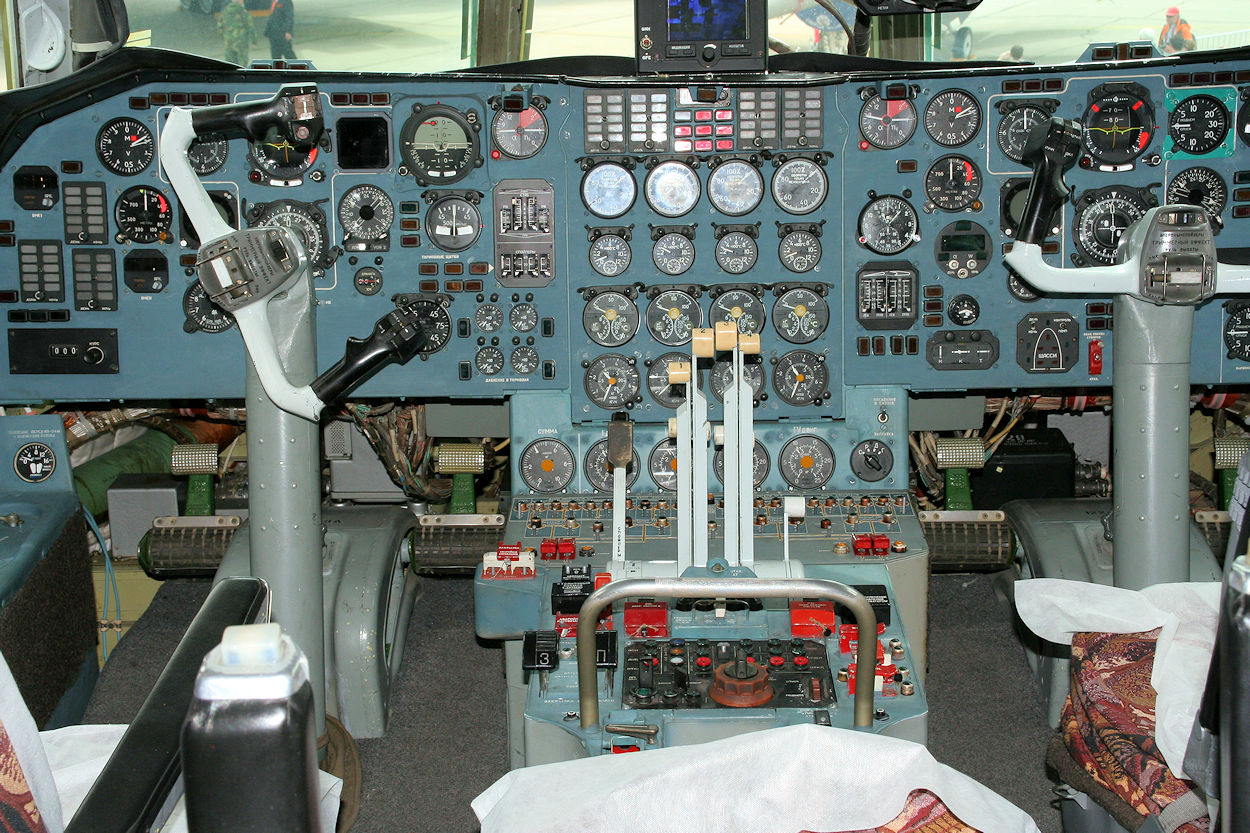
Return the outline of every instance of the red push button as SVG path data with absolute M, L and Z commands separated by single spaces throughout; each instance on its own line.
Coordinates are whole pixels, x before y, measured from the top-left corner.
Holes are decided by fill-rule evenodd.
M 1088 357 L 1089 371 L 1090 375 L 1100 375 L 1103 371 L 1103 347 L 1100 340 L 1094 340 L 1089 343 L 1088 350 Z

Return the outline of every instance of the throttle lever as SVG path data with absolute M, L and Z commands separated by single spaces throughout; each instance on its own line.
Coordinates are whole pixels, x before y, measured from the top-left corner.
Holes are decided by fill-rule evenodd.
M 270 99 L 251 100 L 221 105 L 198 107 L 192 110 L 192 125 L 197 135 L 222 134 L 227 138 L 244 136 L 253 141 L 264 141 L 270 128 L 277 128 L 286 140 L 300 149 L 306 149 L 318 143 L 323 132 L 324 121 L 319 105 L 317 87 L 309 84 L 292 84 L 281 87 Z
M 428 339 L 416 310 L 411 307 L 399 307 L 386 315 L 376 323 L 371 334 L 366 339 L 348 338 L 343 358 L 311 383 L 312 390 L 322 402 L 329 403 L 365 381 L 390 363 L 404 364 L 414 357 L 426 344 Z
M 1033 172 L 1027 199 L 1016 236 L 1019 242 L 1041 244 L 1053 228 L 1056 213 L 1068 199 L 1071 192 L 1064 179 L 1064 174 L 1076 163 L 1081 145 L 1082 127 L 1078 122 L 1054 117 L 1047 123 L 1040 123 L 1033 128 L 1026 142 L 1021 160 L 1032 166 Z

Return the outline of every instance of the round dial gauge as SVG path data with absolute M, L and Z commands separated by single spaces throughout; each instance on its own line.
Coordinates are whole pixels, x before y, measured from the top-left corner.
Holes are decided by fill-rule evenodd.
M 538 315 L 537 310 L 531 303 L 520 303 L 513 306 L 509 312 L 508 317 L 509 325 L 518 332 L 530 332 L 538 325 Z
M 422 354 L 432 354 L 444 348 L 451 339 L 452 324 L 449 313 L 443 303 L 433 298 L 418 298 L 408 302 L 407 309 L 411 310 L 423 328 L 426 336 L 426 343 L 418 352 Z
M 617 410 L 635 402 L 639 393 L 641 381 L 639 372 L 629 359 L 619 354 L 605 354 L 594 359 L 587 367 L 584 377 L 584 387 L 588 397 L 597 406 L 606 410 Z
M 610 468 L 608 460 L 608 444 L 606 439 L 595 442 L 587 451 L 584 461 L 584 473 L 587 480 L 596 492 L 611 493 L 613 489 L 614 471 Z M 641 471 L 640 457 L 635 449 L 631 449 L 631 459 L 626 468 L 626 478 L 627 488 L 632 488 Z
M 894 462 L 892 450 L 883 441 L 873 439 L 860 442 L 852 451 L 850 458 L 850 466 L 854 475 L 864 482 L 877 482 L 885 478 L 891 472 Z
M 979 302 L 972 296 L 965 294 L 960 294 L 951 299 L 947 306 L 947 316 L 953 324 L 960 326 L 970 326 L 978 320 L 980 313 Z
M 946 147 L 955 147 L 965 144 L 973 139 L 979 131 L 981 123 L 981 109 L 975 98 L 970 94 L 960 89 L 951 89 L 937 93 L 930 101 L 925 109 L 923 119 L 926 130 L 931 138 L 937 143 Z
M 669 289 L 661 292 L 652 299 L 647 308 L 645 317 L 648 330 L 656 341 L 666 346 L 677 346 L 687 343 L 691 338 L 693 329 L 702 325 L 702 310 L 697 301 L 691 294 L 683 290 Z
M 685 385 L 674 385 L 669 382 L 669 366 L 673 363 L 690 363 L 691 359 L 690 355 L 677 352 L 666 353 L 651 361 L 648 368 L 646 383 L 649 391 L 654 399 L 661 405 L 667 408 L 676 409 L 685 399 Z
M 394 208 L 391 198 L 380 188 L 371 184 L 362 184 L 349 189 L 340 200 L 337 212 L 339 223 L 343 230 L 345 237 L 360 240 L 380 240 L 388 235 L 394 218 Z
M 443 104 L 416 109 L 402 127 L 400 139 L 400 152 L 404 162 L 419 181 L 441 184 L 453 183 L 467 176 L 476 166 L 481 164 L 477 131 L 464 113 Z
M 812 342 L 822 334 L 828 325 L 830 315 L 828 305 L 824 298 L 813 290 L 803 287 L 797 287 L 786 291 L 778 297 L 773 309 L 773 323 L 776 330 L 786 341 L 796 344 L 804 344 Z
M 57 467 L 56 455 L 52 448 L 43 442 L 29 442 L 22 445 L 15 454 L 13 460 L 13 468 L 16 475 L 22 480 L 29 483 L 38 483 L 47 480 L 55 471 Z
M 220 333 L 235 325 L 235 318 L 212 301 L 201 283 L 197 280 L 189 285 L 183 296 L 182 307 L 185 318 L 183 329 L 189 333 L 200 331 L 208 333 Z
M 523 451 L 518 464 L 520 475 L 526 486 L 534 492 L 545 493 L 559 492 L 567 487 L 575 472 L 575 460 L 572 452 L 563 442 L 553 439 L 540 439 L 533 442 Z
M 666 217 L 677 217 L 688 213 L 696 204 L 701 193 L 701 183 L 695 170 L 684 163 L 670 160 L 657 165 L 647 174 L 644 184 L 644 195 L 648 204 L 656 213 Z
M 543 148 L 548 136 L 548 126 L 542 111 L 534 106 L 530 106 L 519 112 L 502 110 L 498 111 L 492 121 L 492 136 L 496 146 L 503 155 L 516 159 L 530 158 Z
M 596 295 L 587 302 L 583 312 L 583 323 L 585 331 L 596 344 L 607 347 L 618 347 L 630 341 L 638 329 L 640 318 L 636 304 L 627 296 L 617 291 L 605 291 Z
M 764 191 L 764 184 L 762 174 L 753 164 L 740 160 L 730 160 L 720 165 L 713 170 L 708 179 L 708 192 L 709 200 L 715 209 L 730 216 L 741 216 L 754 210 L 761 202 Z
M 468 200 L 457 196 L 446 196 L 437 200 L 430 206 L 425 219 L 425 226 L 428 237 L 433 244 L 444 251 L 457 252 L 467 249 L 477 241 L 482 229 L 481 216 L 476 206 Z
M 503 326 L 504 316 L 501 308 L 492 302 L 478 306 L 474 313 L 474 324 L 481 331 L 491 333 L 498 331 Z
M 283 180 L 296 180 L 315 163 L 320 150 L 315 146 L 306 150 L 298 149 L 282 136 L 277 127 L 270 127 L 263 140 L 251 143 L 250 148 L 251 159 L 256 168 L 276 179 Z
M 793 488 L 802 489 L 821 488 L 833 475 L 835 464 L 834 452 L 825 441 L 813 435 L 799 435 L 789 440 L 783 447 L 779 456 L 780 471 L 784 480 Z
M 862 106 L 859 118 L 860 131 L 864 138 L 870 145 L 882 149 L 893 149 L 905 144 L 913 135 L 917 126 L 917 113 L 908 99 L 887 100 L 873 94 Z
M 714 253 L 716 263 L 721 269 L 730 274 L 742 274 L 750 270 L 755 264 L 758 259 L 758 247 L 754 238 L 750 235 L 741 231 L 732 231 L 725 234 L 717 241 Z
M 120 195 L 115 206 L 115 217 L 119 231 L 119 235 L 134 243 L 167 242 L 170 238 L 173 215 L 171 204 L 161 191 L 151 186 L 139 185 L 128 189 Z
M 523 376 L 533 373 L 538 367 L 540 358 L 536 349 L 529 346 L 519 346 L 513 350 L 509 360 L 513 371 Z
M 596 238 L 591 244 L 589 251 L 589 260 L 592 267 L 597 273 L 606 277 L 615 277 L 623 273 L 628 267 L 632 259 L 631 247 L 625 238 L 616 234 L 603 234 Z
M 998 126 L 997 139 L 999 147 L 1005 156 L 1017 162 L 1022 162 L 1025 145 L 1032 130 L 1038 124 L 1049 122 L 1050 114 L 1043 108 L 1033 105 L 1022 105 L 1011 110 L 1004 115 Z
M 1243 361 L 1250 361 L 1250 307 L 1238 306 L 1231 311 L 1224 327 L 1224 341 L 1228 354 L 1228 358 Z
M 859 218 L 859 243 L 878 254 L 893 255 L 903 251 L 918 240 L 918 221 L 914 208 L 904 198 L 888 195 L 874 199 L 862 211 Z
M 653 245 L 652 256 L 654 264 L 659 271 L 667 275 L 674 276 L 682 274 L 692 266 L 695 258 L 695 250 L 693 242 L 685 235 L 675 232 L 663 234 Z
M 723 321 L 734 323 L 739 333 L 754 334 L 761 332 L 766 316 L 764 304 L 756 294 L 746 289 L 735 288 L 727 290 L 716 296 L 711 305 L 709 318 L 712 323 Z
M 676 439 L 666 439 L 655 446 L 651 452 L 648 461 L 648 471 L 654 483 L 662 490 L 676 492 L 678 484 L 678 451 Z
M 353 278 L 353 285 L 360 294 L 368 296 L 376 295 L 381 290 L 383 283 L 382 273 L 373 266 L 365 266 L 358 269 Z
M 187 159 L 195 173 L 202 176 L 215 172 L 223 166 L 228 156 L 229 145 L 227 140 L 218 134 L 212 134 L 205 137 L 198 137 L 193 140 L 187 151 Z
M 1035 301 L 1042 296 L 1035 290 L 1016 273 L 1009 268 L 1007 276 L 1007 286 L 1010 294 L 1016 299 L 1026 303 Z
M 1091 157 L 1108 165 L 1121 165 L 1131 162 L 1145 151 L 1153 135 L 1154 125 L 1153 107 L 1145 95 L 1128 89 L 1106 91 L 1091 102 L 1082 119 L 1083 129 L 1082 139 L 1084 148 Z
M 822 167 L 814 161 L 804 158 L 793 158 L 780 165 L 774 174 L 771 185 L 772 195 L 778 206 L 788 213 L 798 215 L 808 214 L 815 210 L 823 203 L 828 191 L 828 179 Z
M 480 348 L 475 355 L 474 363 L 479 373 L 488 376 L 492 376 L 501 372 L 504 366 L 505 356 L 498 347 L 488 345 Z
M 753 444 L 751 462 L 752 480 L 754 488 L 759 488 L 762 484 L 770 471 L 771 463 L 766 449 L 759 440 L 755 440 Z M 724 483 L 725 454 L 723 449 L 718 448 L 713 457 L 713 472 L 720 482 Z
M 778 359 L 773 371 L 773 387 L 777 394 L 788 404 L 796 406 L 819 404 L 824 398 L 827 391 L 829 379 L 828 369 L 823 357 L 806 350 L 794 350 Z
M 939 159 L 927 171 L 924 182 L 925 193 L 933 204 L 944 211 L 959 211 L 973 205 L 980 196 L 982 185 L 981 175 L 975 164 L 964 156 L 950 155 Z
M 276 226 L 288 228 L 296 232 L 300 238 L 310 264 L 317 266 L 324 266 L 327 251 L 324 215 L 316 206 L 290 200 L 278 200 L 268 204 L 252 225 L 256 226 Z
M 1078 250 L 1090 261 L 1097 265 L 1112 265 L 1119 242 L 1130 226 L 1144 215 L 1148 209 L 1146 201 L 1134 190 L 1112 186 L 1093 193 L 1079 201 L 1074 220 L 1074 241 Z
M 725 392 L 733 382 L 733 365 L 731 359 L 723 359 L 718 361 L 713 365 L 710 376 L 710 386 L 715 397 L 719 401 L 723 402 Z M 765 383 L 764 366 L 757 355 L 748 362 L 744 356 L 744 375 L 751 392 L 753 401 L 758 402 L 763 394 Z
M 589 169 L 583 177 L 581 184 L 581 198 L 588 209 L 597 216 L 610 219 L 623 215 L 633 206 L 637 195 L 637 183 L 632 173 L 620 164 L 612 162 L 603 162 Z
M 822 248 L 819 238 L 814 234 L 805 230 L 795 230 L 786 234 L 780 241 L 778 255 L 783 266 L 792 272 L 803 273 L 811 270 L 819 264 L 822 254 Z
M 96 138 L 96 154 L 107 169 L 119 175 L 130 176 L 138 174 L 145 170 L 155 157 L 156 147 L 152 132 L 144 123 L 128 116 L 108 121 L 99 131 Z
M 1169 135 L 1174 143 L 1174 148 L 1192 155 L 1206 154 L 1218 148 L 1223 142 L 1229 131 L 1231 119 L 1230 113 L 1215 96 L 1200 94 L 1189 97 L 1178 104 L 1169 119 Z
M 1206 167 L 1192 167 L 1178 173 L 1169 184 L 1166 191 L 1166 203 L 1171 204 L 1201 205 L 1214 217 L 1218 217 L 1223 211 L 1227 202 L 1228 190 L 1224 180 L 1216 171 Z

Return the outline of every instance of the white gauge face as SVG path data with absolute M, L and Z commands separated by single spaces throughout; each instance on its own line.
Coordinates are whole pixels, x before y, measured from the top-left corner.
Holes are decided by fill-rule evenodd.
M 345 193 L 338 206 L 338 218 L 345 237 L 361 240 L 380 240 L 388 235 L 394 218 L 394 208 L 390 197 L 380 188 L 371 184 L 363 184 L 354 187 Z
M 745 232 L 733 231 L 727 233 L 717 241 L 714 254 L 716 263 L 721 269 L 730 274 L 742 274 L 750 270 L 755 264 L 758 259 L 758 247 L 754 238 Z
M 589 250 L 589 260 L 592 267 L 597 273 L 606 277 L 617 277 L 627 269 L 632 259 L 632 252 L 628 241 L 622 236 L 615 234 L 604 234 L 594 239 Z
M 654 483 L 662 490 L 676 492 L 678 483 L 678 450 L 676 440 L 672 439 L 666 439 L 655 446 L 649 456 L 648 465 L 648 471 Z
M 792 272 L 799 273 L 810 271 L 819 264 L 822 254 L 822 248 L 819 238 L 811 232 L 803 230 L 794 230 L 784 236 L 779 245 L 778 254 L 783 266 Z
M 713 323 L 722 321 L 734 323 L 739 333 L 754 334 L 760 333 L 767 316 L 764 305 L 757 294 L 745 289 L 731 289 L 719 294 L 711 304 L 710 319 Z
M 618 410 L 637 401 L 641 383 L 640 374 L 630 359 L 618 354 L 605 354 L 591 361 L 587 367 L 584 377 L 584 386 L 587 396 L 595 405 L 606 410 Z
M 822 356 L 806 350 L 794 350 L 782 356 L 774 367 L 773 376 L 773 387 L 776 392 L 786 403 L 797 406 L 816 404 L 822 401 L 827 391 L 829 376 L 827 367 Z
M 671 232 L 660 237 L 653 245 L 652 258 L 654 264 L 658 270 L 667 275 L 674 276 L 682 274 L 692 266 L 695 258 L 695 250 L 693 242 L 683 234 Z
M 545 144 L 548 134 L 548 125 L 541 111 L 533 105 L 519 112 L 500 110 L 494 117 L 492 123 L 492 136 L 497 147 L 504 155 L 516 159 L 524 159 L 535 155 Z
M 755 166 L 747 162 L 739 160 L 731 160 L 718 166 L 709 177 L 708 184 L 709 200 L 718 211 L 729 216 L 740 216 L 753 211 L 761 202 L 764 191 L 763 177 Z
M 791 486 L 798 489 L 810 489 L 823 487 L 833 474 L 835 465 L 834 453 L 825 441 L 813 435 L 801 435 L 793 438 L 784 445 L 779 456 L 779 465 L 783 479 Z
M 586 479 L 595 491 L 610 494 L 613 490 L 614 471 L 609 466 L 607 451 L 608 447 L 607 439 L 603 439 L 593 444 L 586 453 L 584 461 L 584 472 Z M 636 449 L 631 449 L 631 459 L 626 468 L 626 478 L 627 488 L 633 487 L 641 471 L 641 461 Z
M 664 354 L 653 360 L 649 366 L 646 381 L 648 389 L 655 401 L 666 408 L 675 409 L 685 400 L 687 387 L 683 384 L 672 384 L 669 380 L 669 367 L 675 363 L 690 363 L 691 359 L 690 355 L 677 352 L 671 352 Z
M 648 173 L 644 185 L 645 199 L 653 211 L 665 217 L 677 217 L 688 213 L 697 203 L 701 193 L 701 185 L 697 173 L 689 166 L 681 162 L 667 161 L 659 164 Z
M 628 342 L 638 330 L 640 318 L 635 302 L 623 293 L 612 291 L 606 291 L 597 294 L 587 302 L 583 312 L 583 323 L 586 332 L 595 343 L 607 347 L 618 347 Z
M 559 440 L 549 439 L 540 439 L 530 444 L 522 453 L 519 463 L 519 469 L 523 481 L 533 492 L 544 493 L 559 492 L 567 487 L 575 472 L 575 459 L 569 447 Z
M 605 162 L 592 167 L 583 177 L 581 185 L 581 195 L 584 203 L 594 215 L 604 218 L 616 218 L 626 213 L 632 207 L 637 196 L 637 183 L 632 173 L 620 164 L 609 162 Z
M 904 251 L 918 239 L 918 220 L 914 209 L 906 200 L 897 196 L 887 195 L 875 199 L 864 208 L 859 219 L 859 242 L 867 248 L 879 254 L 890 255 Z
M 794 158 L 783 163 L 775 172 L 771 186 L 773 197 L 778 206 L 790 214 L 803 215 L 813 212 L 823 203 L 828 191 L 828 179 L 822 167 L 815 162 L 804 158 Z
M 728 359 L 723 359 L 718 361 L 713 365 L 710 377 L 710 386 L 716 399 L 723 402 L 725 392 L 733 382 L 734 375 L 732 361 Z M 754 401 L 759 402 L 764 391 L 765 381 L 764 365 L 755 356 L 749 361 L 744 360 L 744 376 Z
M 668 289 L 661 292 L 653 298 L 647 308 L 646 315 L 647 328 L 655 340 L 666 346 L 677 346 L 689 342 L 694 328 L 702 326 L 702 310 L 697 301 L 689 292 L 676 289 Z
M 770 470 L 771 464 L 767 451 L 757 439 L 753 444 L 751 466 L 753 486 L 757 488 L 762 485 Z M 723 449 L 717 449 L 713 459 L 713 467 L 715 476 L 724 484 L 725 478 L 724 470 L 725 464 L 725 454 Z
M 824 332 L 829 322 L 829 310 L 827 302 L 816 291 L 803 287 L 798 287 L 784 292 L 775 303 L 773 311 L 773 323 L 777 331 L 786 341 L 796 344 L 804 344 L 812 342 Z
M 444 251 L 453 252 L 463 251 L 473 245 L 480 235 L 482 227 L 481 215 L 476 207 L 466 199 L 456 196 L 449 196 L 436 200 L 430 207 L 426 215 L 425 224 L 428 237 L 433 244 Z

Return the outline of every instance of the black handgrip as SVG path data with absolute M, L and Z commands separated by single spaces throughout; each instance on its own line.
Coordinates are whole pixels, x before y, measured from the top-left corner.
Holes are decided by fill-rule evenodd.
M 1064 173 L 1072 167 L 1078 157 L 1081 145 L 1081 125 L 1077 122 L 1054 117 L 1047 123 L 1040 123 L 1030 132 L 1021 159 L 1032 167 L 1033 173 L 1026 204 L 1016 236 L 1017 240 L 1026 243 L 1041 244 L 1053 228 L 1056 213 L 1068 199 L 1070 191 L 1064 179 Z
M 416 355 L 428 339 L 417 314 L 404 306 L 389 313 L 378 321 L 369 337 L 365 339 L 348 338 L 344 357 L 310 384 L 313 390 L 321 401 L 328 404 L 364 382 L 382 368 L 391 363 L 404 364 Z
M 266 138 L 269 128 L 276 127 L 290 143 L 300 148 L 307 148 L 317 144 L 321 137 L 324 124 L 317 87 L 307 84 L 284 85 L 272 98 L 196 108 L 192 111 L 192 124 L 197 136 L 219 133 L 229 138 L 243 136 L 253 141 L 260 141 Z

